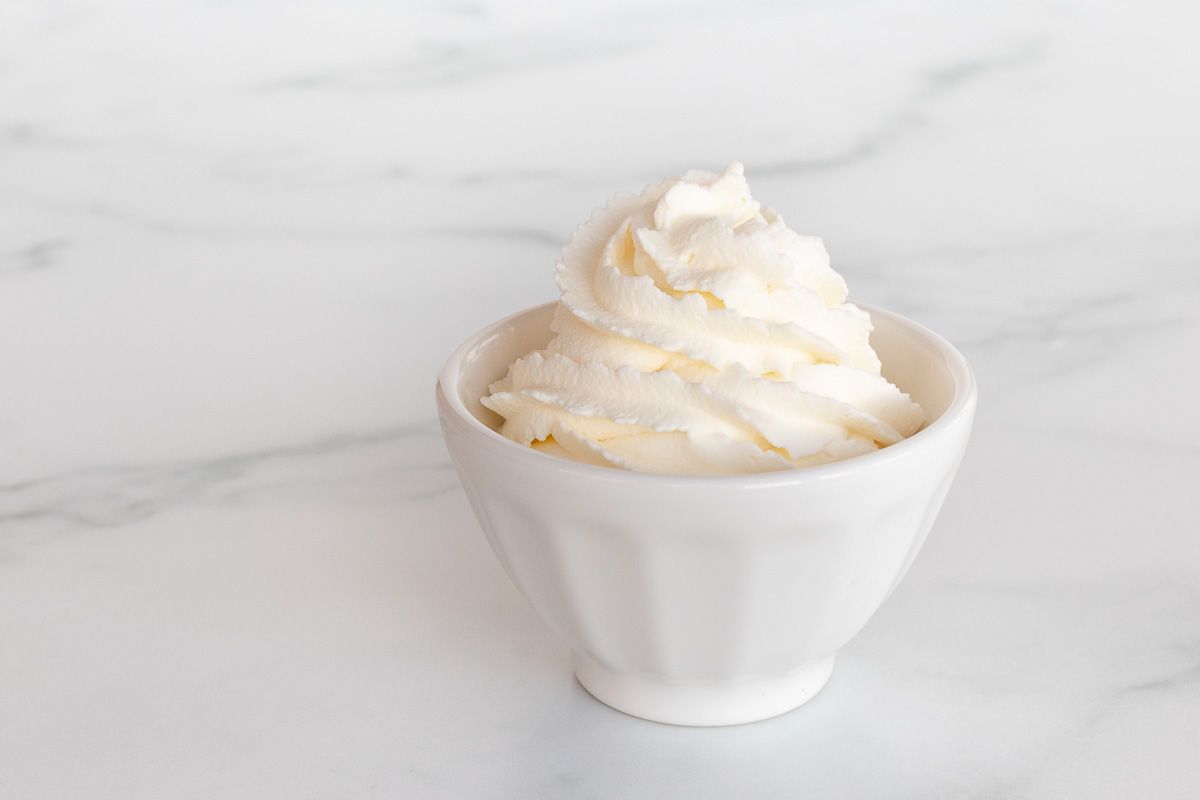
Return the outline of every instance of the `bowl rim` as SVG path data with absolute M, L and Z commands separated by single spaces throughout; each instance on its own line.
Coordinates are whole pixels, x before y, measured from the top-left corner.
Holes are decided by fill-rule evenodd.
M 871 314 L 883 316 L 916 334 L 934 347 L 945 361 L 954 382 L 954 396 L 944 412 L 935 420 L 910 437 L 873 452 L 826 464 L 781 471 L 700 476 L 643 472 L 599 466 L 570 460 L 518 444 L 484 424 L 464 404 L 458 390 L 458 381 L 464 361 L 477 348 L 502 334 L 500 329 L 518 324 L 520 319 L 558 304 L 556 300 L 525 308 L 481 328 L 466 338 L 448 357 L 439 371 L 436 383 L 437 404 L 443 424 L 454 421 L 481 445 L 495 452 L 527 463 L 533 467 L 549 467 L 577 474 L 580 478 L 623 481 L 634 480 L 666 486 L 692 486 L 742 485 L 752 488 L 762 488 L 832 479 L 884 465 L 922 449 L 935 448 L 950 430 L 965 419 L 971 420 L 977 401 L 977 387 L 973 371 L 965 357 L 944 338 L 917 322 L 877 306 L 861 303 L 855 305 Z

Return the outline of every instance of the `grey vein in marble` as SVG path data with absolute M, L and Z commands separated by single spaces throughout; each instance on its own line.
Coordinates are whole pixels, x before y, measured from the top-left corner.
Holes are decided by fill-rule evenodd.
M 628 54 L 643 44 L 637 39 L 607 41 L 602 44 L 569 38 L 565 41 L 527 40 L 499 40 L 468 45 L 456 44 L 427 45 L 410 58 L 392 63 L 373 63 L 278 79 L 260 86 L 257 91 L 267 93 L 321 90 L 391 92 L 429 90 L 493 80 L 509 74 L 548 68 L 557 69 L 575 62 L 609 59 Z
M 496 227 L 438 226 L 418 229 L 414 231 L 415 235 L 469 239 L 504 240 L 525 243 L 558 250 L 564 245 L 565 237 L 552 232 L 528 228 L 506 227 Z
M 174 463 L 134 465 L 118 464 L 99 466 L 0 485 L 0 530 L 27 521 L 56 521 L 90 527 L 108 527 L 138 522 L 183 505 L 233 498 L 297 487 L 337 487 L 348 479 L 337 471 L 347 468 L 346 457 L 356 458 L 350 469 L 351 481 L 382 475 L 395 482 L 391 495 L 396 499 L 416 500 L 433 498 L 458 485 L 448 478 L 451 470 L 434 425 L 422 424 L 375 431 L 336 435 L 301 444 L 280 446 Z M 431 484 L 425 479 L 410 487 L 397 478 L 405 474 L 421 477 L 442 476 Z
M 960 90 L 971 83 L 1032 64 L 1043 55 L 1043 39 L 1031 39 L 1010 52 L 988 58 L 982 58 L 953 63 L 931 71 L 922 76 L 919 88 L 897 109 L 889 113 L 870 130 L 861 135 L 856 142 L 843 150 L 828 155 L 754 164 L 754 176 L 767 179 L 840 169 L 879 155 L 887 146 L 922 124 L 929 108 L 944 94 Z
M 71 247 L 71 241 L 65 238 L 50 238 L 35 242 L 5 254 L 0 254 L 0 272 L 35 272 L 51 268 L 58 263 L 62 254 Z M 4 264 L 8 265 L 6 270 Z

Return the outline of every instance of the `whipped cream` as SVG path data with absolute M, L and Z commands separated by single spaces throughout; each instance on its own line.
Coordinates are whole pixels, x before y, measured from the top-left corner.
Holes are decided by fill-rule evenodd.
M 880 374 L 880 363 L 868 340 L 872 327 L 868 313 L 846 302 L 847 284 L 833 269 L 821 239 L 792 232 L 778 214 L 753 200 L 740 163 L 734 163 L 719 175 L 696 170 L 647 188 L 640 195 L 620 194 L 579 228 L 563 251 L 555 279 L 562 295 L 551 327 L 557 336 L 544 348 L 517 360 L 481 402 L 505 419 L 499 432 L 518 443 L 598 465 L 669 474 L 730 474 L 789 469 L 840 460 L 895 443 L 919 430 L 925 420 L 921 408 Z

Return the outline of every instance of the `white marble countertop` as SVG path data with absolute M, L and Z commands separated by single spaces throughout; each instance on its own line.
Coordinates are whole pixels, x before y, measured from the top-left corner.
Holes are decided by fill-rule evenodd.
M 1200 791 L 1200 379 L 1200 59 L 1195 12 L 1122 3 L 1053 3 L 988 10 L 932 3 L 783 4 L 250 2 L 92 3 L 22 1 L 0 10 L 0 797 L 138 798 L 1193 797 Z M 553 297 L 552 263 L 567 233 L 609 195 L 691 167 L 715 168 L 742 159 L 757 195 L 803 231 L 821 234 L 857 299 L 893 308 L 944 333 L 973 360 L 982 391 L 975 439 L 940 519 L 908 579 L 842 657 L 829 687 L 807 707 L 769 722 L 729 729 L 683 729 L 637 721 L 596 703 L 573 681 L 565 653 L 509 583 L 478 530 L 437 433 L 431 391 L 437 365 L 463 336 L 498 316 Z

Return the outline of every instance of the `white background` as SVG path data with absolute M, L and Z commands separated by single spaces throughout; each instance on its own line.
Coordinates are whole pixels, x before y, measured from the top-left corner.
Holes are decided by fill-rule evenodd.
M 864 797 L 1190 797 L 1200 791 L 1200 413 L 1200 62 L 1195 5 L 1179 3 L 732 3 L 42 2 L 0 4 L 0 795 L 6 798 L 317 797 L 457 798 Z M 855 300 L 886 306 L 940 331 L 971 358 L 981 386 L 980 412 L 970 452 L 922 557 L 887 605 L 842 655 L 830 686 L 804 709 L 766 723 L 719 730 L 680 729 L 633 720 L 592 701 L 572 679 L 566 654 L 508 582 L 477 528 L 435 429 L 432 379 L 441 360 L 466 334 L 505 314 L 554 297 L 554 257 L 572 229 L 609 196 L 691 168 L 715 169 L 743 160 L 755 195 L 803 232 L 822 235 Z

